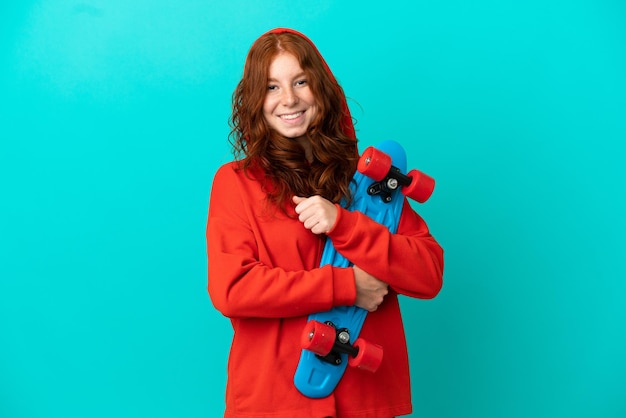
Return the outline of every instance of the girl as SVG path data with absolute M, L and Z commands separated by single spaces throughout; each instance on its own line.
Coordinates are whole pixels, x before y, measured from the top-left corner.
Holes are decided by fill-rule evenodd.
M 351 200 L 350 183 L 358 161 L 357 139 L 344 93 L 313 43 L 303 35 L 291 29 L 274 29 L 260 37 L 252 46 L 247 57 L 242 78 L 233 95 L 232 129 L 231 138 L 235 159 L 218 170 L 213 181 L 206 234 L 208 253 L 208 290 L 214 307 L 231 320 L 234 333 L 229 359 L 225 417 L 392 417 L 412 412 L 407 350 L 397 294 L 424 299 L 436 296 L 442 286 L 443 250 L 430 234 L 426 224 L 405 200 L 401 220 L 396 234 L 359 212 L 345 209 Z M 294 387 L 293 378 L 301 353 L 300 336 L 310 313 L 329 310 L 333 307 L 356 305 L 369 311 L 361 333 L 362 338 L 383 346 L 385 355 L 376 374 L 349 367 L 333 393 L 322 400 L 306 398 Z M 331 240 L 339 252 L 353 263 L 353 268 L 319 267 L 324 241 Z

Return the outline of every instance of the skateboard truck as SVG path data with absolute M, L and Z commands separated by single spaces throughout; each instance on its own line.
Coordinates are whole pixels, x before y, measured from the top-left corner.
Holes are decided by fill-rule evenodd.
M 317 357 L 326 362 L 336 365 L 340 365 L 343 361 L 340 354 L 345 353 L 352 357 L 356 357 L 358 355 L 359 349 L 350 344 L 350 335 L 349 330 L 345 328 L 337 329 L 331 321 L 326 321 L 325 324 L 331 326 L 336 330 L 336 334 L 333 346 L 327 355 L 316 354 Z M 313 338 L 313 331 L 310 331 L 309 338 Z
M 318 359 L 336 366 L 340 366 L 343 362 L 342 354 L 348 354 L 348 365 L 372 372 L 376 371 L 382 361 L 383 352 L 382 347 L 376 344 L 370 343 L 359 337 L 352 345 L 350 341 L 350 331 L 346 328 L 336 328 L 335 324 L 331 321 L 327 321 L 323 323 L 313 320 L 307 324 L 301 338 L 302 348 L 312 351 Z
M 404 195 L 417 201 L 423 203 L 430 197 L 434 189 L 435 183 L 433 178 L 417 170 L 412 170 L 405 174 L 397 167 L 392 165 L 392 161 L 390 156 L 372 147 L 368 147 L 361 156 L 356 170 L 375 181 L 367 189 L 367 193 L 372 196 L 379 195 L 385 204 L 393 201 L 392 193 L 399 188 Z
M 382 180 L 375 182 L 369 187 L 367 191 L 369 195 L 380 195 L 381 199 L 386 203 L 390 203 L 392 200 L 392 194 L 399 186 L 407 186 L 411 184 L 412 179 L 406 175 L 404 175 L 396 166 L 391 166 L 388 174 Z

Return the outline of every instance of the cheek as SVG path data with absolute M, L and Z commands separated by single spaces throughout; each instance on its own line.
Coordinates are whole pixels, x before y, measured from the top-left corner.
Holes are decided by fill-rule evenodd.
M 311 106 L 315 106 L 317 103 L 316 99 L 315 101 L 315 96 L 310 88 L 309 88 L 304 92 L 305 99 Z
M 310 103 L 309 111 L 311 119 L 314 119 L 320 112 L 319 107 L 317 103 L 313 98 L 312 101 Z
M 314 95 L 313 95 L 310 91 L 305 100 L 309 105 L 309 110 L 313 113 L 317 114 L 319 111 L 319 107 Z
M 263 114 L 267 116 L 271 115 L 275 106 L 271 98 L 267 97 L 266 97 L 264 101 L 262 111 L 263 109 Z

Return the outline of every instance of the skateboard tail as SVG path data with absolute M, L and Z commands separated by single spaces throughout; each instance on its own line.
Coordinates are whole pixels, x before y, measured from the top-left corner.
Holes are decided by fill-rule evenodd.
M 322 398 L 330 395 L 339 381 L 335 382 L 335 377 L 336 373 L 329 373 L 323 365 L 318 367 L 298 367 L 294 379 L 295 386 L 308 397 L 313 398 Z M 314 354 L 308 351 L 303 351 L 302 357 L 302 361 L 309 362 L 319 361 Z M 328 364 L 327 367 L 336 367 Z

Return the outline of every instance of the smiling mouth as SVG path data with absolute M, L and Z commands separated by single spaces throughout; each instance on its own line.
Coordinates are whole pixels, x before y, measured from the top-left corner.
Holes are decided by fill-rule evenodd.
M 302 115 L 303 115 L 304 111 L 300 111 L 295 113 L 289 114 L 285 114 L 278 116 L 282 119 L 288 121 L 294 120 L 298 118 Z

